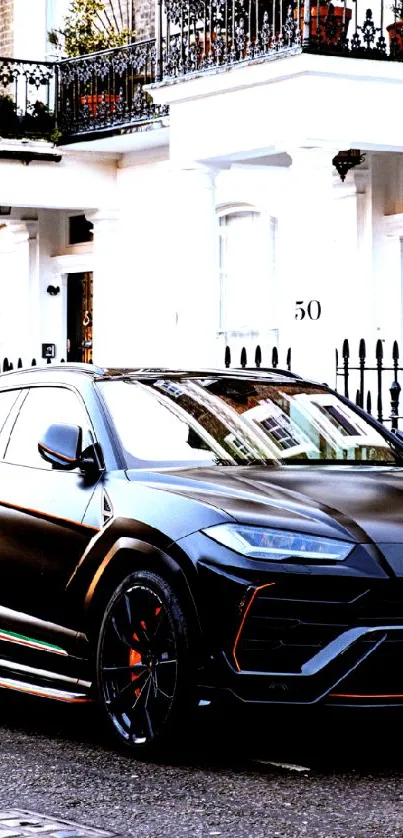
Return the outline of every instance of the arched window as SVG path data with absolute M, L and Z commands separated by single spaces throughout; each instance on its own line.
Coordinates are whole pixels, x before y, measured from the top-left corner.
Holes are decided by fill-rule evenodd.
M 220 323 L 220 332 L 244 334 L 261 333 L 276 327 L 275 300 L 275 246 L 276 220 L 267 214 L 249 206 L 240 206 L 223 209 L 219 214 Z

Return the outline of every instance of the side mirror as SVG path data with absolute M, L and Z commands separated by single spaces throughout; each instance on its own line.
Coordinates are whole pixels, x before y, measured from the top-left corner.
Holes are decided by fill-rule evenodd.
M 70 470 L 75 468 L 80 465 L 80 461 L 82 450 L 82 430 L 79 426 L 63 424 L 52 424 L 48 428 L 42 438 L 38 443 L 38 449 L 42 458 L 56 467 L 63 469 Z

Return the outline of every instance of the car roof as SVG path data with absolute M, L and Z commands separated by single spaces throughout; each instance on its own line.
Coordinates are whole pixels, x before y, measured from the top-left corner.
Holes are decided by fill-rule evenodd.
M 300 376 L 288 370 L 267 368 L 235 368 L 217 369 L 213 368 L 185 369 L 179 369 L 159 367 L 141 367 L 136 368 L 122 367 L 102 367 L 91 364 L 77 363 L 63 363 L 51 365 L 37 366 L 8 371 L 0 374 L 0 387 L 13 383 L 25 384 L 48 378 L 52 383 L 56 380 L 70 378 L 71 375 L 88 376 L 96 380 L 144 380 L 157 379 L 162 377 L 171 379 L 196 378 L 226 378 L 244 380 L 252 379 L 276 383 L 293 380 L 297 382 L 302 380 Z

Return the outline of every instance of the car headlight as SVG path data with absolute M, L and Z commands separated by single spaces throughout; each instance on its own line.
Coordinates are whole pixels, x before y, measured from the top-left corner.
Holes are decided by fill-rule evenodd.
M 306 535 L 287 531 L 235 524 L 221 524 L 202 530 L 205 535 L 219 543 L 240 554 L 252 558 L 264 558 L 270 560 L 300 559 L 330 561 L 341 561 L 347 558 L 354 546 L 353 544 L 339 540 Z

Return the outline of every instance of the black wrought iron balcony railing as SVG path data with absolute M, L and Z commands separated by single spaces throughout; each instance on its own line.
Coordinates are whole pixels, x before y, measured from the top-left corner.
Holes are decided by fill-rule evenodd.
M 144 85 L 156 81 L 156 40 L 149 40 L 62 61 L 57 65 L 58 107 L 58 126 L 65 141 L 81 139 L 86 135 L 115 133 L 118 128 L 138 127 L 162 118 L 168 113 L 167 108 L 154 104 L 151 95 L 144 90 Z
M 146 128 L 160 123 L 168 112 L 167 107 L 155 104 L 147 86 L 155 82 L 171 82 L 187 76 L 255 60 L 263 60 L 304 51 L 403 62 L 403 0 L 377 0 L 373 9 L 368 8 L 366 0 L 254 0 L 158 0 L 158 38 L 53 63 L 24 61 L 0 56 L 0 139 L 44 138 L 63 143 Z
M 343 55 L 359 58 L 370 58 L 403 61 L 403 1 L 399 0 L 392 6 L 385 0 L 377 0 L 376 8 L 368 8 L 368 0 L 341 0 L 335 3 L 323 0 L 236 0 L 159 0 L 159 24 L 160 38 L 157 51 L 161 56 L 160 80 L 166 80 L 251 60 L 304 51 Z
M 53 139 L 55 127 L 54 98 L 54 67 L 53 63 L 27 61 L 4 57 L 0 57 L 0 138 L 5 140 L 26 138 L 31 139 Z

